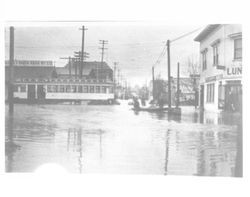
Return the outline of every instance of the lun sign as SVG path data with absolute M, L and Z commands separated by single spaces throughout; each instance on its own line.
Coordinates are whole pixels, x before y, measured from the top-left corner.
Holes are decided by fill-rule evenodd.
M 226 74 L 229 76 L 241 76 L 242 74 L 242 67 L 230 67 L 232 68 L 227 68 L 226 70 Z

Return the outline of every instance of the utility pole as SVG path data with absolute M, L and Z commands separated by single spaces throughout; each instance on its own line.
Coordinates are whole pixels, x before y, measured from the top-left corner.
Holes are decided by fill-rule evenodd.
M 14 67 L 14 28 L 12 25 L 10 28 L 10 43 L 9 60 L 9 83 L 8 92 L 9 108 L 9 113 L 12 114 L 13 114 L 14 110 L 14 103 L 13 99 L 14 95 L 13 90 L 14 90 L 13 86 L 14 70 L 13 65 Z
M 120 81 L 120 69 L 118 67 L 117 79 L 117 83 L 119 87 Z
M 101 57 L 101 69 L 102 71 L 103 64 L 104 54 L 104 50 L 108 49 L 104 47 L 106 43 L 107 45 L 108 43 L 108 41 L 106 40 L 99 40 L 99 42 L 102 46 L 98 49 L 101 49 L 102 52 L 100 53 L 102 54 Z M 98 65 L 97 68 L 97 79 L 99 79 L 99 74 Z
M 167 40 L 167 48 L 168 64 L 168 106 L 170 112 L 171 110 L 171 70 L 170 66 L 171 68 L 170 63 L 170 40 Z
M 82 53 L 82 51 L 76 51 L 74 52 L 74 56 L 75 58 L 77 63 L 75 69 L 77 74 L 77 69 L 79 66 L 79 77 L 82 78 L 82 58 L 84 59 L 89 58 L 89 53 L 86 52 Z
M 79 29 L 82 30 L 82 47 L 81 56 L 80 61 L 81 59 L 80 68 L 80 78 L 82 78 L 82 74 L 84 63 L 84 46 L 85 32 L 87 29 L 87 27 L 86 29 L 83 25 L 82 28 Z
M 178 61 L 177 68 L 177 95 L 176 108 L 179 108 L 179 95 L 180 97 L 179 92 L 180 94 L 179 85 L 179 77 L 180 79 L 179 73 L 179 69 L 180 65 Z
M 68 60 L 69 72 L 70 78 L 71 76 L 72 63 L 72 59 L 69 55 L 69 57 L 62 57 L 59 59 L 67 59 Z
M 152 68 L 152 92 L 153 100 L 155 100 L 155 84 L 154 71 L 154 65 Z
M 114 95 L 116 99 L 116 67 L 118 64 L 118 62 L 114 62 L 114 66 L 113 75 L 114 89 Z

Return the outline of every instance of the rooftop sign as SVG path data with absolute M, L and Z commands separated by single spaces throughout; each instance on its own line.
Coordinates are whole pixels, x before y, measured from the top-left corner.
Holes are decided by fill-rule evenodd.
M 37 60 L 14 60 L 14 66 L 53 66 L 53 61 L 49 61 Z M 5 63 L 6 66 L 10 65 L 9 64 L 9 60 L 6 60 Z

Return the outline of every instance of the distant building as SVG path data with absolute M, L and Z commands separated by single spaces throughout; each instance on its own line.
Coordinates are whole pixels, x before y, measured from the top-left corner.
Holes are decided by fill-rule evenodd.
M 242 104 L 242 29 L 241 25 L 234 25 L 230 24 L 224 25 L 215 24 L 213 25 L 209 25 L 193 40 L 200 42 L 200 62 L 201 66 L 199 87 L 200 91 L 200 96 L 199 103 L 200 107 L 210 111 L 218 111 L 223 110 L 240 111 Z
M 194 104 L 195 96 L 194 86 L 193 82 L 191 78 L 183 77 L 182 76 L 179 80 L 179 91 L 180 89 L 179 100 L 181 105 L 192 105 Z M 159 79 L 155 79 L 155 98 L 157 98 L 162 94 L 167 104 L 168 96 L 168 82 L 167 80 Z M 174 106 L 176 104 L 177 88 L 177 78 L 172 78 L 171 85 L 171 102 Z M 151 91 L 152 93 L 152 80 L 150 86 Z
M 80 78 L 88 79 L 111 80 L 113 80 L 113 70 L 110 68 L 106 62 L 100 62 L 94 61 L 92 62 L 84 62 L 84 64 L 82 70 L 82 77 Z M 80 68 L 80 63 L 78 62 L 73 62 L 70 64 L 66 64 L 65 67 L 56 67 L 56 70 L 59 78 L 63 78 L 74 77 L 79 78 L 80 76 L 81 69 Z
M 19 60 L 14 62 L 14 80 L 13 78 L 14 86 L 14 97 L 15 101 L 48 101 L 55 102 L 91 100 L 105 100 L 114 99 L 113 80 L 113 71 L 104 61 L 103 65 L 99 62 L 87 62 L 82 70 L 83 75 L 80 78 L 79 72 L 79 68 L 74 69 L 76 65 L 71 66 L 73 68 L 70 72 L 67 66 L 63 67 L 54 67 L 53 64 L 42 64 L 41 61 L 34 61 L 31 65 L 31 61 Z M 9 66 L 8 61 L 6 61 L 5 72 L 6 96 L 8 95 L 9 73 Z M 99 75 L 96 75 L 97 71 Z M 34 64 L 37 62 L 38 65 Z

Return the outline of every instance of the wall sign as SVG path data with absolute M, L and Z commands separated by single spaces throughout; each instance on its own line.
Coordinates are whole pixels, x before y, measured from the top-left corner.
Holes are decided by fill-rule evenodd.
M 242 75 L 242 67 L 230 67 L 232 68 L 227 68 L 227 70 L 226 71 L 228 76 L 235 76 Z

